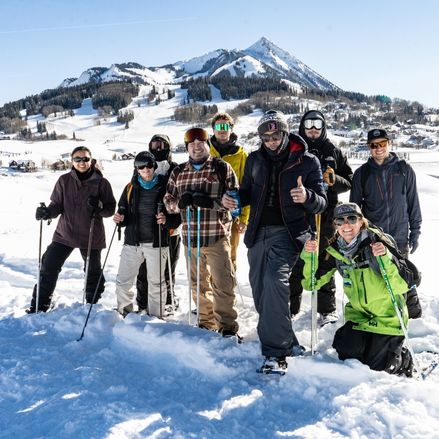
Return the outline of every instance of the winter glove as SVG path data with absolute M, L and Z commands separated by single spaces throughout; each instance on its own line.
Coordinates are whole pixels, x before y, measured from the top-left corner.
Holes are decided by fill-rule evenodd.
M 409 244 L 410 250 L 411 248 L 410 254 L 413 254 L 416 250 L 417 249 L 419 244 L 418 239 L 419 241 L 419 234 L 417 233 L 413 233 L 413 231 L 410 235 L 409 240 Z
M 213 199 L 206 194 L 201 192 L 195 192 L 193 195 L 193 205 L 196 207 L 211 209 L 213 208 L 214 204 Z
M 333 186 L 335 182 L 335 176 L 334 169 L 328 166 L 323 174 L 323 179 L 327 186 Z
M 44 206 L 38 206 L 36 210 L 35 216 L 37 221 L 43 220 L 47 220 L 51 218 L 51 213 L 48 207 Z
M 87 206 L 91 209 L 93 213 L 98 213 L 102 211 L 104 207 L 102 201 L 96 196 L 89 196 L 87 200 Z
M 180 210 L 183 210 L 189 206 L 191 206 L 193 202 L 193 197 L 191 192 L 187 191 L 182 194 L 178 203 L 178 206 Z

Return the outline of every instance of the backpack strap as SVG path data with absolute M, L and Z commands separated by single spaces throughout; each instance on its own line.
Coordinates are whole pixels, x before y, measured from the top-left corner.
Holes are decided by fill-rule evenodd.
M 367 162 L 363 164 L 360 169 L 360 176 L 361 190 L 364 191 L 365 185 L 368 178 L 370 174 L 370 166 L 368 162 Z
M 397 162 L 397 165 L 400 173 L 403 177 L 404 182 L 403 186 L 404 190 L 404 193 L 406 193 L 407 178 L 408 166 L 406 161 L 402 159 Z
M 212 158 L 214 171 L 218 176 L 219 181 L 221 186 L 221 193 L 225 192 L 224 191 L 225 182 L 227 175 L 227 171 L 228 169 L 227 164 L 223 159 L 215 157 Z
M 129 182 L 126 187 L 127 189 L 127 201 L 129 205 L 131 200 L 131 199 L 134 185 L 130 182 Z

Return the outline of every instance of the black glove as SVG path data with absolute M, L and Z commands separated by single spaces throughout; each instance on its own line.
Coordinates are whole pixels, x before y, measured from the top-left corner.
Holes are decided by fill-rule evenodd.
M 193 205 L 196 207 L 211 209 L 213 208 L 214 204 L 214 203 L 213 199 L 206 194 L 201 192 L 195 192 L 193 195 Z
M 410 254 L 413 254 L 416 250 L 418 248 L 419 244 L 418 239 L 419 241 L 419 234 L 417 233 L 411 232 L 410 235 L 409 240 Z
M 44 206 L 41 206 L 37 207 L 35 215 L 37 221 L 38 220 L 47 220 L 51 218 L 51 213 L 48 207 Z
M 98 213 L 102 211 L 104 207 L 102 201 L 96 196 L 89 196 L 87 201 L 87 205 L 93 212 L 94 213 Z
M 182 210 L 189 206 L 191 206 L 193 202 L 193 197 L 191 192 L 187 191 L 182 194 L 178 203 L 178 206 L 180 210 Z

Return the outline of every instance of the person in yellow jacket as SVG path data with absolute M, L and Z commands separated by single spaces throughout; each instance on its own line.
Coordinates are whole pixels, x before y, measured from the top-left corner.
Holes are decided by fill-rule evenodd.
M 210 153 L 212 157 L 219 157 L 231 165 L 238 179 L 240 184 L 244 174 L 244 169 L 248 154 L 241 146 L 237 145 L 237 135 L 233 133 L 234 121 L 232 117 L 226 112 L 215 114 L 212 120 L 213 135 L 209 139 Z M 250 208 L 247 206 L 242 209 L 241 214 L 235 220 L 232 226 L 231 237 L 231 257 L 234 270 L 236 271 L 237 248 L 239 244 L 240 234 L 244 233 L 248 224 Z

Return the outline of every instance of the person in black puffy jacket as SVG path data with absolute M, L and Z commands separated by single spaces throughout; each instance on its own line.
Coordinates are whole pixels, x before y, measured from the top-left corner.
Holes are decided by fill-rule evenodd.
M 323 184 L 321 168 L 316 157 L 307 152 L 307 145 L 302 138 L 289 132 L 288 123 L 283 113 L 271 110 L 264 114 L 258 125 L 258 132 L 262 142 L 260 148 L 249 155 L 245 166 L 244 175 L 239 191 L 242 206 L 250 206 L 249 224 L 243 241 L 248 248 L 249 276 L 256 309 L 259 314 L 258 331 L 263 355 L 265 359 L 263 368 L 279 367 L 284 370 L 287 366 L 286 357 L 300 354 L 302 350 L 292 328 L 289 304 L 290 300 L 289 279 L 292 267 L 296 264 L 305 241 L 311 236 L 311 231 L 314 227 L 315 214 L 322 212 L 326 208 L 327 199 Z M 223 205 L 231 210 L 235 206 L 235 201 L 230 196 L 223 195 Z

